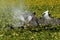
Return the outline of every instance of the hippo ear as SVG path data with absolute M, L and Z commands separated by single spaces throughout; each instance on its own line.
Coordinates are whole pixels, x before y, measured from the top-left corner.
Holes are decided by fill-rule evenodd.
M 32 13 L 35 15 L 36 15 L 36 12 Z
M 48 10 L 45 12 L 50 12 Z
M 48 10 L 43 13 L 48 13 L 49 11 Z

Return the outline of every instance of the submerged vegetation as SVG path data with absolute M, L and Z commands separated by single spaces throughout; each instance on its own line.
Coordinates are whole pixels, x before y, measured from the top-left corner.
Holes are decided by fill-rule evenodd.
M 33 13 L 33 12 L 36 12 L 37 17 L 40 18 L 43 12 L 47 10 L 49 10 L 49 12 L 52 15 L 52 17 L 54 17 L 54 18 L 60 18 L 60 0 L 0 0 L 0 40 L 60 40 L 60 26 L 58 25 L 57 27 L 56 25 L 51 25 L 50 23 L 49 25 L 41 25 L 41 26 L 33 27 L 33 26 L 30 27 L 27 25 L 29 28 L 24 28 L 24 29 L 23 28 L 15 28 L 15 29 L 10 29 L 9 27 L 11 27 L 14 22 L 16 22 L 16 20 L 13 19 L 13 16 L 15 13 L 13 12 L 13 10 L 18 9 L 21 10 L 23 13 L 26 10 L 29 11 Z M 6 27 L 8 27 L 6 28 Z M 18 14 L 18 13 L 17 13 Z M 18 21 L 18 20 L 17 20 Z M 26 26 L 26 25 L 25 26 Z

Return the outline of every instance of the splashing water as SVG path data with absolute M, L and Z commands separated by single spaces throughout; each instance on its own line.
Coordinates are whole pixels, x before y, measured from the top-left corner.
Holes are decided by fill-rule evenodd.
M 30 22 L 28 21 L 31 21 L 32 17 L 32 13 L 28 11 L 22 11 L 19 9 L 16 9 L 12 10 L 14 14 L 13 16 L 14 22 L 14 26 L 19 27 L 23 25 L 24 25 L 25 22 L 25 24 Z

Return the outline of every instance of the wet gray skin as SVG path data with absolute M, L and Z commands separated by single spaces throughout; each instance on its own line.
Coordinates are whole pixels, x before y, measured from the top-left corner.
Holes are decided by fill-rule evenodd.
M 60 25 L 60 19 L 56 18 L 52 18 L 49 14 L 48 10 L 46 11 L 42 14 L 42 18 L 40 20 L 40 24 L 44 24 L 47 25 L 49 24 L 54 25 Z M 46 14 L 47 14 L 47 15 L 46 16 Z
M 27 24 L 29 24 L 30 27 L 31 25 L 35 27 L 39 26 L 41 24 L 48 25 L 49 24 L 56 25 L 60 25 L 60 19 L 56 18 L 53 18 L 49 16 L 49 11 L 48 10 L 44 12 L 43 13 L 41 18 L 39 18 L 37 17 L 35 11 L 34 13 L 28 12 L 21 13 L 17 18 L 21 21 L 19 22 L 18 22 L 14 25 L 19 25 L 19 27 L 23 26 Z

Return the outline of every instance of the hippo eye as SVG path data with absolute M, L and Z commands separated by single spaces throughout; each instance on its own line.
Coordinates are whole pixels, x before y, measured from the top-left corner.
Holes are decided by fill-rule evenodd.
M 51 14 L 48 15 L 51 16 Z

